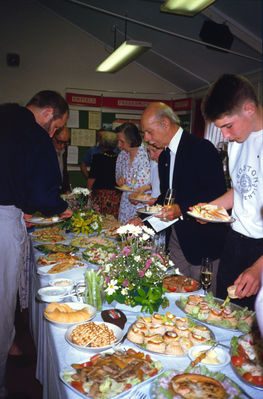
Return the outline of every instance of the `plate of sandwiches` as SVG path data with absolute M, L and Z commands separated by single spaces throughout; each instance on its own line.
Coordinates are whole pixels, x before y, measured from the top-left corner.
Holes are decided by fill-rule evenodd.
M 116 186 L 115 188 L 123 192 L 133 192 L 134 190 L 127 185 L 125 184 L 121 186 Z
M 221 207 L 216 206 L 218 205 L 204 204 L 206 205 L 198 206 L 196 205 L 192 207 L 192 211 L 188 211 L 187 214 L 197 219 L 208 222 L 217 223 L 232 223 L 236 220 L 235 219 L 229 215 L 225 208 Z
M 152 317 L 139 317 L 136 322 L 131 325 L 127 334 L 127 339 L 142 349 L 150 352 L 168 356 L 182 357 L 187 355 L 189 350 L 195 345 L 203 343 L 209 343 L 215 339 L 213 332 L 207 327 L 186 317 L 178 317 L 169 312 L 164 315 L 155 313 Z
M 180 299 L 175 302 L 178 307 L 190 317 L 203 323 L 229 330 L 247 333 L 250 331 L 254 322 L 255 318 L 254 312 L 250 311 L 246 308 L 243 308 L 229 301 L 225 301 L 221 299 L 213 297 L 213 295 L 210 291 L 206 296 L 202 295 L 191 295 L 187 297 L 181 295 Z
M 60 303 L 52 302 L 45 308 L 44 313 L 44 318 L 56 326 L 62 328 L 67 328 L 77 323 L 92 320 L 96 314 L 96 310 L 93 306 L 76 302 L 70 302 Z
M 187 399 L 198 399 L 202 398 L 219 399 L 235 398 L 236 399 L 245 399 L 247 395 L 243 395 L 241 388 L 233 381 L 224 374 L 220 372 L 213 372 L 202 366 L 198 366 L 191 370 L 167 370 L 155 379 L 151 384 L 150 395 L 151 399 L 157 399 L 161 398 L 166 399 L 170 399 L 175 397 Z

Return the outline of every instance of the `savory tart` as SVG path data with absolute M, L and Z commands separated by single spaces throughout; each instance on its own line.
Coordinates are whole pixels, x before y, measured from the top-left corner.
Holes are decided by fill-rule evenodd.
M 189 277 L 182 275 L 167 275 L 163 280 L 163 288 L 168 291 L 170 292 L 181 293 L 186 293 L 196 291 L 200 289 L 200 287 L 199 283 L 195 280 Z
M 185 399 L 199 399 L 203 398 L 216 399 L 224 399 L 228 397 L 226 391 L 220 382 L 210 377 L 198 374 L 184 373 L 186 374 L 180 374 L 175 376 L 170 380 L 169 387 L 170 392 L 175 395 L 179 395 Z

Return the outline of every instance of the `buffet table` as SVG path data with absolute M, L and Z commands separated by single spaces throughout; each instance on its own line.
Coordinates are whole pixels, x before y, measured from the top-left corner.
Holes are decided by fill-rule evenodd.
M 78 399 L 80 396 L 62 382 L 59 377 L 60 371 L 74 363 L 81 363 L 88 360 L 93 354 L 89 355 L 88 353 L 77 350 L 67 343 L 65 339 L 65 329 L 57 327 L 52 324 L 43 318 L 43 312 L 48 304 L 40 301 L 37 297 L 37 292 L 40 287 L 48 285 L 48 281 L 52 278 L 57 277 L 57 275 L 51 275 L 41 276 L 37 274 L 35 261 L 39 256 L 43 255 L 34 248 L 36 243 L 32 241 L 32 246 L 30 290 L 30 297 L 29 306 L 31 329 L 37 352 L 37 362 L 36 377 L 43 386 L 43 399 Z M 190 360 L 187 356 L 177 357 L 150 353 L 152 358 L 160 361 L 165 369 L 185 369 L 189 364 Z M 262 392 L 245 384 L 237 377 L 229 364 L 220 370 L 239 385 L 251 398 L 261 397 Z M 220 341 L 225 345 L 230 345 L 232 336 L 241 334 L 217 327 L 210 327 L 215 335 L 215 339 Z M 77 268 L 59 274 L 59 277 L 67 277 L 72 279 L 76 282 L 84 279 L 84 273 L 83 268 Z M 178 308 L 174 300 L 170 302 L 169 308 L 159 310 L 163 315 L 167 311 L 179 316 L 185 316 L 182 310 Z M 124 328 L 126 332 L 130 324 L 135 321 L 138 314 L 133 311 L 124 311 L 127 318 L 127 322 Z M 143 392 L 150 398 L 150 383 L 147 383 L 137 389 Z M 132 347 L 137 350 L 140 349 L 126 339 L 122 345 Z M 129 392 L 122 398 L 133 398 L 133 393 Z M 99 311 L 94 320 L 102 321 Z M 114 307 L 104 303 L 103 309 Z M 69 242 L 72 236 L 68 235 Z M 65 302 L 71 300 L 65 298 Z M 95 267 L 89 264 L 88 267 Z M 118 308 L 122 309 L 119 304 Z M 248 397 L 243 395 L 244 398 Z

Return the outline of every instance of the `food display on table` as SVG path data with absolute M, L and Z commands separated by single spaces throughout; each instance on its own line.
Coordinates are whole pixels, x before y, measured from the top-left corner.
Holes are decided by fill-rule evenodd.
M 210 369 L 214 370 L 215 369 L 219 369 L 229 364 L 230 360 L 230 356 L 228 352 L 220 346 L 212 345 L 200 344 L 202 345 L 197 345 L 193 347 L 189 350 L 188 355 L 193 362 L 195 362 L 196 366 L 199 362 L 204 365 Z
M 127 336 L 128 340 L 129 340 L 147 351 L 154 352 L 166 355 L 179 356 L 186 356 L 190 348 L 197 344 L 206 343 L 210 342 L 214 339 L 214 335 L 209 328 L 188 318 L 177 317 L 168 311 L 164 316 L 156 313 L 151 317 L 139 317 L 137 321 L 130 326 Z
M 67 254 L 68 253 L 74 253 L 78 251 L 78 250 L 79 249 L 72 245 L 68 245 L 60 243 L 54 243 L 50 244 L 46 244 L 36 245 L 35 248 L 39 251 L 45 254 L 49 254 L 53 253 L 62 252 Z
M 102 229 L 108 229 L 117 228 L 121 226 L 121 223 L 112 215 L 106 214 L 108 215 L 102 215 L 102 220 L 101 225 L 102 223 Z
M 189 368 L 183 371 L 181 370 L 167 370 L 159 376 L 152 382 L 151 389 L 151 399 L 170 399 L 174 398 L 195 399 L 207 398 L 212 399 L 243 399 L 242 391 L 240 387 L 224 374 L 220 372 L 214 372 L 209 370 L 204 366 L 198 366 L 193 369 Z
M 42 242 L 61 242 L 66 240 L 65 236 L 60 232 L 64 232 L 59 229 L 57 231 L 53 230 L 51 230 L 53 228 L 47 229 L 37 230 L 32 233 L 32 238 L 37 241 Z
M 167 275 L 163 280 L 163 288 L 169 292 L 172 293 L 185 293 L 194 292 L 200 290 L 200 283 L 197 281 L 189 277 L 182 275 L 178 275 L 174 274 L 176 275 Z
M 49 281 L 49 285 L 56 287 L 62 287 L 66 289 L 69 294 L 72 291 L 74 284 L 72 280 L 70 279 L 61 278 L 57 278 Z
M 105 262 L 109 262 L 114 254 L 116 253 L 116 248 L 115 246 L 111 244 L 110 246 L 98 244 L 93 244 L 87 249 L 82 253 L 83 258 L 89 262 L 92 263 L 100 265 L 104 264 Z
M 234 221 L 234 219 L 230 216 L 229 215 L 225 208 L 221 207 L 216 206 L 218 205 L 204 204 L 206 205 L 198 206 L 196 205 L 192 207 L 192 211 L 187 212 L 189 215 L 201 220 L 213 222 L 225 223 L 229 223 Z
M 115 246 L 115 245 L 114 241 L 111 240 L 106 238 L 95 236 L 97 237 L 77 237 L 72 240 L 70 244 L 73 246 L 83 248 L 88 248 L 96 244 L 107 246 Z
M 80 259 L 77 255 L 73 255 L 66 253 L 61 252 L 57 252 L 55 253 L 51 253 L 46 256 L 42 256 L 37 259 L 37 264 L 44 266 L 52 265 L 57 263 L 66 261 L 72 259 L 76 261 L 77 262 L 79 261 L 80 263 Z
M 82 322 L 91 320 L 96 314 L 96 310 L 93 306 L 78 303 L 74 303 L 70 302 L 66 303 L 59 303 L 53 302 L 45 308 L 44 313 L 44 317 L 49 321 L 57 326 L 61 326 L 65 328 L 69 327 L 69 326 L 78 322 Z
M 210 291 L 206 296 L 198 295 L 191 295 L 187 297 L 181 296 L 180 300 L 176 300 L 176 305 L 190 317 L 208 324 L 236 331 L 249 332 L 254 321 L 254 314 L 246 308 L 243 308 L 228 301 L 224 301 L 213 297 L 213 295 Z
M 123 335 L 123 330 L 114 324 L 95 321 L 96 322 L 90 321 L 92 322 L 77 324 L 72 326 L 67 329 L 65 336 L 66 341 L 77 350 L 90 352 L 91 351 L 95 352 L 99 352 L 110 348 L 118 343 L 122 339 Z
M 62 381 L 85 398 L 87 397 L 101 399 L 118 398 L 123 392 L 129 394 L 129 390 L 135 387 L 140 387 L 145 381 L 149 382 L 153 378 L 157 376 L 162 369 L 162 365 L 159 361 L 155 361 L 148 355 L 129 348 L 126 350 L 117 350 L 102 354 L 98 354 L 92 357 L 85 362 L 80 364 L 72 364 L 70 368 L 64 369 L 60 374 Z
M 119 227 L 120 226 L 112 228 L 108 228 L 104 230 L 103 230 L 102 234 L 106 237 L 114 239 L 119 239 L 119 233 L 118 235 L 117 231 Z
M 233 337 L 231 341 L 231 365 L 237 375 L 242 381 L 251 386 L 258 389 L 263 389 L 263 342 L 261 337 L 259 331 L 254 332 L 237 337 Z

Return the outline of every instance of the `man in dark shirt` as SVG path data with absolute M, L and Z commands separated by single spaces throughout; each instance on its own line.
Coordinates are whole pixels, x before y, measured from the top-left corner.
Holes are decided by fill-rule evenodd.
M 1 316 L 0 331 L 0 397 L 5 397 L 6 393 L 4 381 L 7 356 L 15 335 L 14 320 L 17 293 L 24 254 L 26 237 L 26 229 L 22 212 L 29 214 L 39 210 L 48 217 L 58 213 L 63 217 L 69 217 L 72 213 L 65 202 L 60 198 L 59 187 L 61 180 L 59 168 L 55 151 L 51 138 L 57 130 L 65 125 L 68 115 L 68 105 L 60 94 L 52 91 L 42 91 L 35 95 L 24 108 L 16 104 L 0 105 L 0 138 L 1 142 L 0 151 L 0 251 L 1 255 L 0 262 L 0 312 Z

